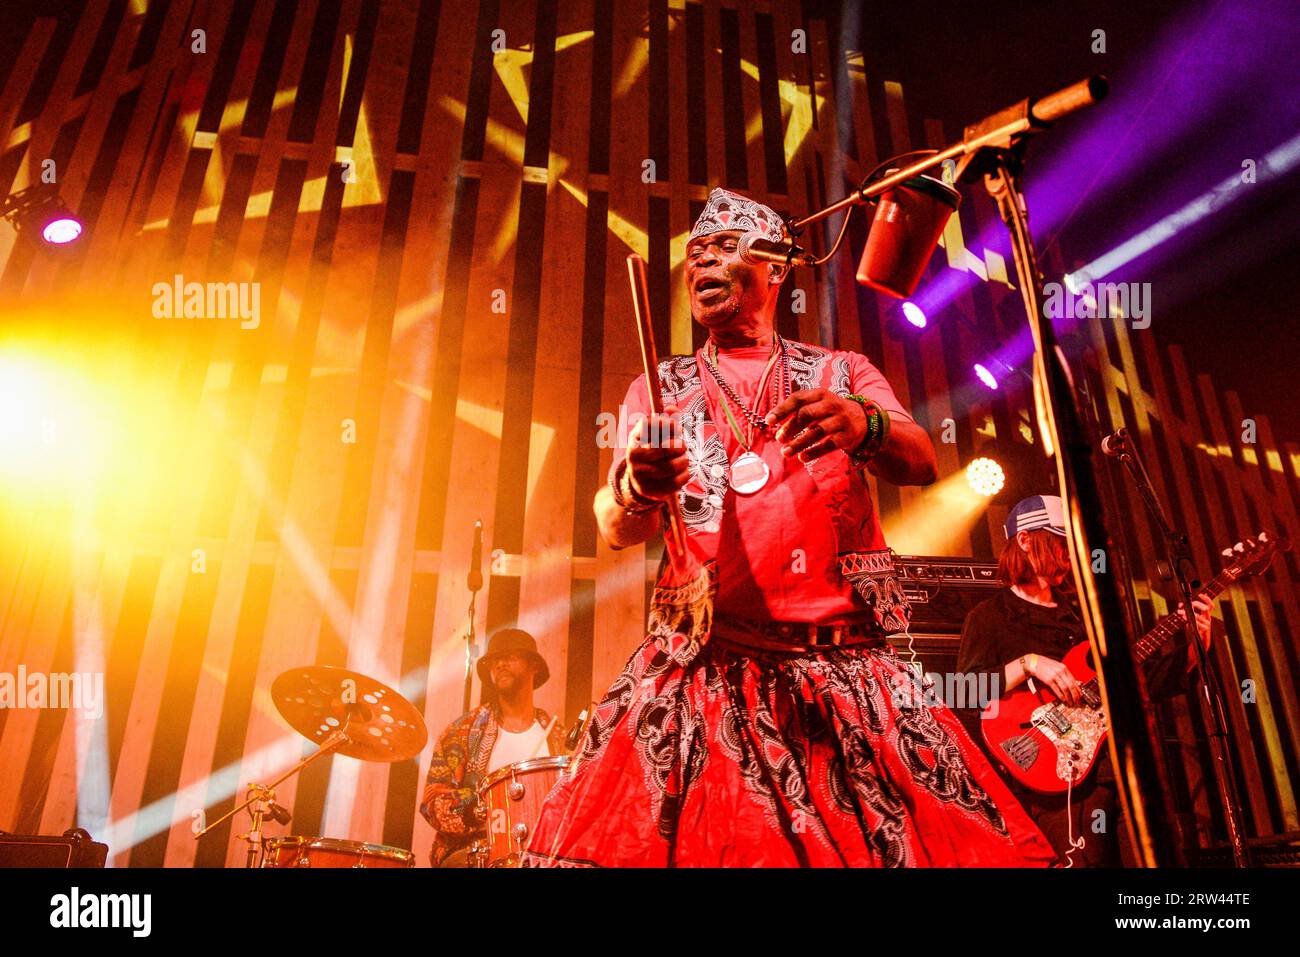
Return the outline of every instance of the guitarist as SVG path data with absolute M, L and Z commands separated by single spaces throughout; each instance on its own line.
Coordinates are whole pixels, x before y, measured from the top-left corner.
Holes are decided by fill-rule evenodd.
M 957 662 L 957 672 L 982 677 L 995 695 L 1016 689 L 1031 679 L 1070 706 L 1081 704 L 1080 684 L 1061 659 L 1087 636 L 1074 606 L 1071 569 L 1060 497 L 1043 495 L 1025 498 L 1012 509 L 1004 526 L 1008 539 L 999 558 L 999 580 L 1008 587 L 972 609 L 965 620 Z M 1073 788 L 1068 810 L 1066 796 L 1037 794 L 1007 777 L 1013 791 L 1056 850 L 1063 856 L 1070 850 L 1070 839 L 1084 837 L 1085 844 L 1070 860 L 1086 866 L 1119 866 L 1118 803 L 1114 776 L 1107 751 L 1102 752 L 1091 774 Z M 1143 669 L 1148 692 L 1158 700 L 1186 692 L 1190 661 L 1186 643 L 1148 660 Z M 1208 648 L 1211 631 L 1211 605 L 1196 599 L 1193 603 L 1200 638 Z M 1094 832 L 1095 811 L 1104 811 L 1104 831 Z M 971 735 L 982 742 L 982 736 L 973 730 Z

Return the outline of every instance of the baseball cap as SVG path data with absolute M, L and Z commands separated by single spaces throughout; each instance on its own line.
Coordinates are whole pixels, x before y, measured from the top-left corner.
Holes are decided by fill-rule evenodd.
M 1063 537 L 1066 535 L 1062 500 L 1056 496 L 1035 495 L 1023 499 L 1012 508 L 1004 524 L 1004 529 L 1009 539 L 1020 532 L 1046 528 L 1053 533 Z

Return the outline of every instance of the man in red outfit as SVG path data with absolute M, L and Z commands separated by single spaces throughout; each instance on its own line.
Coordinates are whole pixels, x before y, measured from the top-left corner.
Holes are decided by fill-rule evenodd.
M 710 574 L 685 585 L 660 579 L 647 638 L 596 709 L 571 773 L 551 792 L 524 863 L 543 866 L 868 866 L 1045 864 L 1055 854 L 946 708 L 923 706 L 915 675 L 886 647 L 885 634 L 906 629 L 908 611 L 879 525 L 865 472 L 897 485 L 932 483 L 937 470 L 931 440 L 900 405 L 886 379 L 864 356 L 786 340 L 775 332 L 775 310 L 785 267 L 743 262 L 737 245 L 746 231 L 779 241 L 785 229 L 773 210 L 736 194 L 716 188 L 689 237 L 684 274 L 694 319 L 710 331 L 699 352 L 659 363 L 666 415 L 647 420 L 644 376 L 632 383 L 625 401 L 633 427 L 593 505 L 601 533 L 614 549 L 642 543 L 661 531 L 661 504 L 676 495 L 683 514 L 688 551 Z M 709 595 L 700 583 L 717 584 L 710 617 Z

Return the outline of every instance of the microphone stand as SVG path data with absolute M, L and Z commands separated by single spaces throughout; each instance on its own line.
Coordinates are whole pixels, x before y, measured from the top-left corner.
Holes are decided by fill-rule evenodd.
M 1210 729 L 1209 737 L 1214 775 L 1218 788 L 1235 867 L 1242 868 L 1250 866 L 1249 852 L 1245 842 L 1236 778 L 1227 751 L 1228 732 L 1225 709 L 1216 672 L 1211 682 L 1211 674 L 1214 664 L 1201 640 L 1192 608 L 1193 596 L 1200 586 L 1200 581 L 1193 581 L 1195 567 L 1187 534 L 1173 527 L 1154 490 L 1144 463 L 1133 444 L 1127 429 L 1120 429 L 1116 434 L 1118 441 L 1114 454 L 1131 477 L 1162 539 L 1166 565 L 1176 580 L 1182 597 L 1186 630 L 1201 679 L 1199 693 L 1203 716 Z
M 1102 505 L 1091 463 L 1092 448 L 1074 399 L 1071 375 L 1051 324 L 1043 317 L 1040 273 L 1028 227 L 1026 203 L 1021 184 L 1028 135 L 1046 128 L 1051 122 L 1103 98 L 1108 90 L 1104 77 L 1093 77 L 1038 100 L 1027 99 L 965 129 L 962 140 L 862 187 L 830 206 L 789 225 L 792 234 L 844 208 L 865 203 L 910 178 L 960 156 L 954 178 L 968 181 L 980 173 L 1009 231 L 1019 283 L 1035 348 L 1033 370 L 1035 405 L 1046 449 L 1055 458 L 1061 495 L 1067 516 L 1068 543 L 1083 624 L 1098 665 L 1099 683 L 1113 733 L 1108 738 L 1125 820 L 1142 865 L 1156 867 L 1175 860 L 1170 827 L 1173 817 L 1156 768 L 1152 719 L 1142 708 L 1138 679 L 1117 582 L 1109 575 L 1093 575 L 1091 560 L 1094 549 L 1104 549 L 1107 539 L 1102 517 Z
M 466 655 L 462 713 L 468 713 L 471 707 L 473 675 L 476 658 L 475 627 L 477 594 L 483 584 L 481 568 L 482 521 L 475 523 L 475 545 L 472 554 L 471 567 L 467 577 L 467 587 L 470 592 L 470 601 L 467 612 L 468 620 L 465 637 L 466 641 Z
M 465 636 L 466 642 L 465 676 L 463 698 L 463 712 L 468 712 L 471 707 L 472 687 L 474 668 L 476 657 L 476 635 L 475 630 L 476 600 L 478 589 L 471 588 L 471 595 L 468 610 L 468 622 Z

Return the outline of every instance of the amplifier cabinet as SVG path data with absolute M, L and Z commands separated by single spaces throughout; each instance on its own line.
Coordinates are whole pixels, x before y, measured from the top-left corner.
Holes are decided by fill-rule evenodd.
M 107 844 L 95 842 L 84 829 L 76 828 L 67 831 L 60 837 L 14 835 L 0 832 L 0 867 L 19 868 L 101 868 L 105 866 L 108 850 Z

